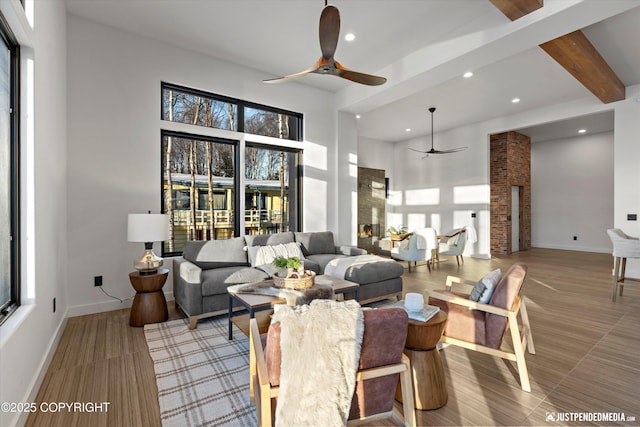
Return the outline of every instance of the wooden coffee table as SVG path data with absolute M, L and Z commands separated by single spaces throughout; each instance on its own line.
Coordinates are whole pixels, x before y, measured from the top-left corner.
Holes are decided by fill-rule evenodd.
M 249 334 L 249 319 L 256 317 L 256 313 L 267 310 L 273 309 L 273 305 L 286 303 L 286 299 L 274 296 L 245 293 L 229 293 L 228 318 L 228 339 L 233 340 L 232 329 L 232 324 L 235 324 L 247 337 Z M 359 301 L 359 284 L 345 280 L 326 275 L 320 275 L 315 278 L 316 283 L 330 285 L 333 289 L 335 295 L 354 292 L 356 301 Z M 233 307 L 239 303 L 244 309 L 234 311 Z M 239 316 L 247 311 L 249 316 Z M 270 278 L 264 282 L 274 282 Z

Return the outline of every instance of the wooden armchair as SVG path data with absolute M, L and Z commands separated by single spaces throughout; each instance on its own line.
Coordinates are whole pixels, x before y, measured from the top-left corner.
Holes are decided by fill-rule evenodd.
M 448 313 L 448 321 L 441 341 L 501 358 L 516 362 L 519 374 L 521 388 L 529 393 L 531 389 L 525 358 L 525 350 L 534 355 L 535 350 L 524 299 L 521 290 L 526 276 L 527 266 L 516 262 L 505 274 L 498 283 L 488 304 L 484 304 L 470 300 L 469 295 L 476 282 L 449 276 L 444 291 L 429 291 L 429 304 L 438 306 Z M 514 351 L 501 350 L 501 346 L 508 327 Z M 523 327 L 519 327 L 517 317 L 519 313 Z M 456 290 L 452 289 L 455 283 Z
M 409 361 L 403 352 L 408 322 L 406 312 L 401 309 L 393 309 L 364 310 L 365 329 L 362 344 L 359 366 L 356 376 L 357 383 L 351 405 L 349 420 L 373 420 L 392 417 L 403 425 L 416 426 L 413 389 Z M 261 336 L 255 319 L 250 320 L 250 366 L 251 398 L 256 406 L 259 425 L 263 427 L 272 426 L 275 419 L 275 409 L 279 392 L 280 359 L 279 346 L 279 323 L 271 324 L 269 333 Z M 403 416 L 395 413 L 393 407 L 394 398 L 398 382 L 398 373 L 400 378 L 400 383 L 403 401 Z

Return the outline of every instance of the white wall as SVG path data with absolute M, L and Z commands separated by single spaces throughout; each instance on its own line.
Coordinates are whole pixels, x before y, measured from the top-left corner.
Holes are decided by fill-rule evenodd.
M 614 162 L 615 166 L 614 187 L 614 227 L 622 229 L 626 233 L 636 237 L 640 236 L 640 223 L 636 221 L 627 221 L 627 214 L 636 214 L 640 218 L 640 146 L 638 142 L 640 134 L 640 85 L 626 88 L 626 100 L 615 103 L 615 135 Z M 640 278 L 640 259 L 629 259 L 626 271 L 628 277 Z
M 66 38 L 65 29 L 66 13 L 63 2 L 35 2 L 35 31 L 26 31 L 28 40 L 19 40 L 23 48 L 23 58 L 35 58 L 33 117 L 26 117 L 28 90 L 22 89 L 23 125 L 33 118 L 33 129 L 23 129 L 22 142 L 26 148 L 28 135 L 33 136 L 35 150 L 32 154 L 35 165 L 35 194 L 29 194 L 25 178 L 22 194 L 24 211 L 28 200 L 33 200 L 35 234 L 23 235 L 22 244 L 26 249 L 27 239 L 35 243 L 35 253 L 23 253 L 22 263 L 34 265 L 34 270 L 25 270 L 22 279 L 23 304 L 0 329 L 0 402 L 33 402 L 64 325 L 66 316 L 67 281 L 66 184 L 66 139 Z M 28 413 L 14 413 L 1 411 L 0 426 L 23 425 Z M 24 169 L 29 153 L 22 151 Z M 53 313 L 52 298 L 56 298 L 57 310 Z M 10 3 L 2 1 L 3 14 Z
M 152 211 L 157 213 L 161 209 L 160 132 L 161 127 L 187 129 L 186 125 L 173 125 L 160 121 L 160 82 L 164 81 L 299 112 L 304 114 L 304 156 L 305 166 L 303 224 L 305 230 L 338 230 L 338 213 L 351 217 L 351 206 L 336 198 L 338 171 L 344 168 L 348 160 L 337 155 L 337 119 L 332 107 L 333 94 L 294 83 L 267 85 L 262 82 L 263 74 L 139 36 L 117 30 L 73 16 L 68 17 L 68 100 L 69 128 L 68 163 L 69 188 L 68 207 L 69 265 L 69 296 L 70 316 L 118 308 L 129 305 L 110 299 L 93 286 L 93 276 L 102 275 L 105 290 L 121 298 L 130 297 L 134 292 L 128 280 L 133 261 L 141 253 L 142 245 L 127 242 L 126 221 L 127 213 Z M 197 129 L 210 134 L 230 135 L 222 131 Z M 173 288 L 169 281 L 163 290 L 169 294 Z
M 640 133 L 640 86 L 628 87 L 626 100 L 610 104 L 602 104 L 594 97 L 590 96 L 577 100 L 483 122 L 472 124 L 435 134 L 433 143 L 440 149 L 468 146 L 468 150 L 458 153 L 424 158 L 406 148 L 426 149 L 429 145 L 426 137 L 409 140 L 394 145 L 394 166 L 391 181 L 396 193 L 388 203 L 395 204 L 395 213 L 386 215 L 390 224 L 400 223 L 418 227 L 423 223 L 440 231 L 464 225 L 473 225 L 478 233 L 478 242 L 464 250 L 466 255 L 485 257 L 490 255 L 489 204 L 489 135 L 506 131 L 612 109 L 615 110 L 614 156 L 615 174 L 613 187 L 603 181 L 598 189 L 613 188 L 614 206 L 613 218 L 607 219 L 604 211 L 591 208 L 583 225 L 569 236 L 580 234 L 576 245 L 570 249 L 608 252 L 612 246 L 589 224 L 596 224 L 601 229 L 612 223 L 629 234 L 637 236 L 640 232 L 638 221 L 626 221 L 626 214 L 640 212 L 640 194 L 637 190 L 640 183 L 640 147 L 637 143 L 637 137 Z M 585 195 L 581 203 L 605 206 L 610 200 L 603 202 L 602 195 L 595 193 Z M 640 277 L 640 266 L 630 262 L 628 272 Z M 549 226 L 535 219 L 536 228 Z M 470 219 L 470 212 L 476 212 L 476 218 Z M 586 187 L 579 183 L 577 188 L 582 190 Z M 606 170 L 598 173 L 606 175 Z
M 533 143 L 531 150 L 532 236 L 531 241 L 532 247 L 539 247 L 593 252 L 610 252 L 612 246 L 605 230 L 613 227 L 614 213 L 614 173 L 613 162 L 614 140 L 613 132 Z M 574 242 L 573 236 L 578 237 Z
M 470 224 L 477 230 L 479 239 L 475 244 L 468 243 L 464 254 L 484 258 L 489 254 L 488 228 L 489 200 L 488 173 L 488 152 L 486 124 L 474 124 L 434 134 L 434 146 L 442 150 L 465 146 L 469 146 L 468 150 L 450 154 L 425 156 L 408 149 L 427 150 L 430 146 L 430 135 L 417 138 L 395 144 L 393 157 L 394 161 L 390 176 L 392 195 L 388 201 L 389 211 L 387 215 L 388 226 L 402 224 L 411 229 L 419 227 L 433 227 L 440 233 Z M 470 215 L 476 213 L 475 219 Z

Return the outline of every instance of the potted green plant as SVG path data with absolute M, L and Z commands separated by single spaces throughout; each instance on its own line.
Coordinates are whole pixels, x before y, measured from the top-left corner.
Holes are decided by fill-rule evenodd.
M 400 225 L 397 227 L 392 226 L 387 229 L 387 233 L 388 233 L 390 237 L 395 238 L 407 233 L 408 228 L 406 226 Z
M 278 270 L 278 277 L 285 278 L 290 277 L 296 272 L 298 276 L 304 275 L 303 265 L 301 261 L 298 257 L 291 257 L 287 258 L 282 256 L 279 256 L 274 259 L 273 264 Z

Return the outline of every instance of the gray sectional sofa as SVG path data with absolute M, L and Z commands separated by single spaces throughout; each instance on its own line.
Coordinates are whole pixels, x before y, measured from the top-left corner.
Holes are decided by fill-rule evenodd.
M 176 304 L 189 318 L 191 330 L 196 327 L 198 319 L 226 313 L 228 309 L 228 298 L 227 287 L 236 284 L 257 282 L 270 278 L 270 270 L 255 264 L 255 254 L 257 247 L 264 246 L 286 245 L 297 242 L 303 254 L 305 269 L 312 270 L 318 274 L 324 274 L 326 267 L 333 259 L 366 254 L 364 250 L 349 246 L 335 246 L 333 232 L 284 232 L 264 235 L 249 235 L 226 240 L 192 241 L 187 242 L 182 257 L 173 258 L 173 272 L 174 294 Z M 360 302 L 400 296 L 402 291 L 402 279 L 403 267 L 398 263 L 380 259 L 346 268 L 344 279 L 360 284 Z

